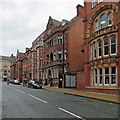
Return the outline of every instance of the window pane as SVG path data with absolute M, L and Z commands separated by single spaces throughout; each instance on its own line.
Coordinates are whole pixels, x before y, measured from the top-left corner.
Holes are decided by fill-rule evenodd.
M 102 54 L 102 48 L 101 50 L 102 45 L 101 44 L 101 40 L 98 40 L 98 56 L 99 58 Z
M 105 77 L 105 84 L 109 84 L 109 68 L 105 68 L 105 71 L 104 69 L 105 75 L 104 73 Z
M 99 58 L 101 55 L 101 48 L 99 48 Z
M 112 25 L 112 17 L 110 16 L 112 16 L 110 12 L 108 15 L 108 26 Z
M 95 69 L 95 84 L 97 84 L 97 69 Z
M 111 74 L 116 74 L 116 67 L 112 67 L 111 70 Z
M 111 45 L 111 54 L 117 53 L 116 52 L 116 45 Z
M 108 38 L 106 36 L 104 39 L 104 55 L 108 55 L 109 46 L 108 43 Z
M 105 47 L 104 48 L 104 55 L 108 55 L 108 46 L 107 46 Z
M 108 38 L 106 36 L 104 39 L 104 45 L 108 45 Z
M 116 84 L 116 67 L 112 67 L 111 70 L 111 84 Z
M 98 20 L 96 20 L 95 25 L 95 31 L 98 31 Z
M 116 52 L 116 36 L 114 36 L 116 35 L 112 36 L 110 40 L 111 40 L 111 54 L 115 54 Z
M 102 84 L 102 68 L 100 68 L 99 71 L 99 84 Z
M 111 37 L 111 43 L 116 43 L 116 36 L 115 35 Z
M 101 15 L 100 20 L 100 27 L 101 29 L 106 27 L 106 14 L 102 14 L 104 15 Z
M 94 42 L 94 58 L 96 58 L 96 42 Z

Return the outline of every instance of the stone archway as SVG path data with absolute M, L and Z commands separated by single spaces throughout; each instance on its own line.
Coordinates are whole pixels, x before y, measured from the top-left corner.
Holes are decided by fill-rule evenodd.
M 107 4 L 105 5 L 104 5 L 97 9 L 94 13 L 90 19 L 88 24 L 87 27 L 86 34 L 86 38 L 89 38 L 90 36 L 90 29 L 93 22 L 98 15 L 102 12 L 108 9 L 112 9 L 116 11 L 117 14 L 119 11 L 118 6 L 117 6 L 113 4 Z

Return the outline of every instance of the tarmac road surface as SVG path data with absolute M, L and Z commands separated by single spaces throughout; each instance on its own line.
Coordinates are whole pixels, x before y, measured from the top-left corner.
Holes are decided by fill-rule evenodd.
M 2 82 L 2 118 L 76 118 L 80 119 L 85 120 L 88 118 L 105 118 L 110 119 L 118 118 L 118 104 L 102 101 L 92 99 L 88 98 L 70 95 L 54 91 L 52 91 L 41 89 L 33 89 L 25 87 L 21 85 L 12 85 L 14 84 L 6 85 L 8 84 L 4 82 L 3 84 Z

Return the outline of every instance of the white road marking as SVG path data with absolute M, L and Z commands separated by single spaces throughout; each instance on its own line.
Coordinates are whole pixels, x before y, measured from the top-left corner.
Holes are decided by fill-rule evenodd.
M 47 102 L 41 99 L 34 96 L 30 94 L 27 94 L 30 96 L 38 100 L 47 104 Z
M 87 120 L 75 114 L 68 111 L 64 109 L 59 107 L 59 110 L 63 111 L 73 116 L 74 116 L 83 120 Z
M 24 94 L 26 93 L 20 90 L 16 89 L 18 91 Z

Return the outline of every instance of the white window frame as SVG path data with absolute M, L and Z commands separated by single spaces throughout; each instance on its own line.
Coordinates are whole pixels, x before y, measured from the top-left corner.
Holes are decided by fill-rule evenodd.
M 98 0 L 98 4 L 99 4 L 105 0 Z
M 67 57 L 67 49 L 65 49 L 64 58 L 66 61 Z
M 91 85 L 93 85 L 93 70 L 91 70 Z
M 98 26 L 99 28 L 98 21 L 99 20 L 96 20 L 95 23 L 95 31 L 98 31 Z
M 108 41 L 108 45 L 104 45 L 104 41 L 105 41 L 103 37 L 103 56 L 109 56 L 109 38 Z M 106 55 L 104 54 L 105 48 L 104 50 L 105 46 L 108 46 L 108 54 Z M 108 38 L 108 37 L 107 36 L 107 38 Z
M 109 86 L 109 82 L 107 85 L 106 83 L 105 85 L 105 76 L 108 75 L 109 76 L 109 74 L 105 74 L 105 68 L 104 69 L 104 84 L 105 86 Z M 107 68 L 108 68 L 108 72 L 109 71 L 109 67 L 105 67 Z M 109 80 L 110 83 L 110 78 L 109 79 Z
M 101 76 L 103 80 L 103 77 L 101 73 L 100 75 L 100 69 L 101 69 L 103 68 L 99 68 L 98 70 L 98 74 L 99 80 L 98 78 L 99 82 L 99 85 L 102 85 L 102 83 L 100 83 L 100 78 Z M 103 74 L 103 71 L 102 72 Z
M 56 52 L 53 52 L 53 61 L 56 61 Z
M 95 74 L 95 73 L 97 73 L 97 69 L 94 69 L 94 84 L 97 85 L 96 81 L 98 80 L 98 77 L 97 74 Z M 97 80 L 96 80 L 97 77 Z M 96 72 L 95 72 L 96 71 Z
M 112 74 L 112 68 L 114 67 L 111 67 L 110 72 L 111 72 L 110 79 L 110 84 L 113 86 L 117 84 L 117 67 L 115 67 L 116 71 L 116 74 Z M 111 83 L 112 79 L 111 81 L 111 76 L 114 75 L 116 76 L 116 83 L 114 84 Z
M 115 45 L 116 48 L 117 48 L 117 44 L 117 43 L 116 44 L 117 40 L 116 39 L 117 39 L 116 36 L 117 35 L 112 35 L 110 38 L 110 55 L 117 55 L 115 54 L 117 53 L 117 49 L 116 50 L 116 53 L 114 53 L 112 54 L 111 51 L 111 46 L 114 45 Z M 115 39 L 116 37 L 115 41 L 116 41 L 115 43 L 112 43 L 111 45 L 111 39 L 113 36 L 115 36 Z
M 110 11 L 107 15 L 108 21 L 108 26 L 112 26 L 112 13 Z M 109 20 L 111 20 L 111 24 L 109 24 Z M 111 18 L 110 19 L 109 14 L 111 14 Z
M 102 40 L 100 38 L 98 41 L 98 58 L 101 58 L 102 56 Z M 99 49 L 101 49 L 101 56 L 99 56 Z M 101 46 L 99 48 L 99 41 L 101 41 Z
M 92 8 L 95 8 L 96 4 L 96 1 L 94 0 L 92 0 Z
M 103 21 L 101 22 L 101 18 L 104 14 L 106 16 L 105 25 L 107 23 L 106 19 L 107 21 L 107 17 L 105 13 L 101 15 L 100 18 L 100 29 L 104 29 L 106 26 L 101 28 L 101 25 L 104 23 L 101 23 L 105 21 Z

